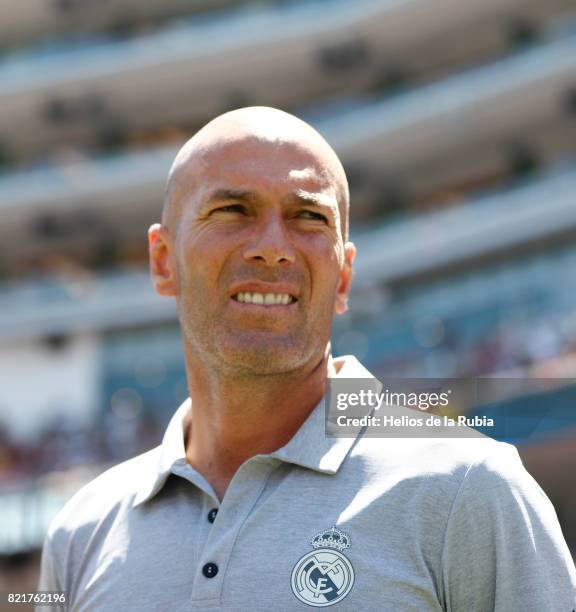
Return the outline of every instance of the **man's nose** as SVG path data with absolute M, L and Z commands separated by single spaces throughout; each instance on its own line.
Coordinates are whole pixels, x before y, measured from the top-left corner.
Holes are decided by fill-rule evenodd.
M 246 248 L 244 254 L 245 261 L 260 261 L 269 266 L 288 263 L 294 263 L 296 258 L 294 249 L 290 241 L 285 228 L 283 220 L 276 218 L 272 218 L 254 228 L 255 234 L 254 238 Z

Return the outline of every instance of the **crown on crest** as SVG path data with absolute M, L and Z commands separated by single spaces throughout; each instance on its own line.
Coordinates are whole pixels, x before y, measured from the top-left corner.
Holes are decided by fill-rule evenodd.
M 319 548 L 333 548 L 341 551 L 350 547 L 350 539 L 348 535 L 338 529 L 334 525 L 331 528 L 316 535 L 311 541 L 312 546 L 316 549 Z

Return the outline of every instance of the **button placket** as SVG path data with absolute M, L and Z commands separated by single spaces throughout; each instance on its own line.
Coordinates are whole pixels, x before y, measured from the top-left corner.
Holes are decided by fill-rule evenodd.
M 206 515 L 207 522 L 211 522 L 209 517 L 218 515 L 218 521 L 210 524 L 210 532 L 200 555 L 200 567 L 193 584 L 191 603 L 195 607 L 201 607 L 209 602 L 217 603 L 221 598 L 224 578 L 229 560 L 240 529 L 258 501 L 277 462 L 260 458 L 251 460 L 242 466 L 233 479 L 219 508 L 212 508 Z

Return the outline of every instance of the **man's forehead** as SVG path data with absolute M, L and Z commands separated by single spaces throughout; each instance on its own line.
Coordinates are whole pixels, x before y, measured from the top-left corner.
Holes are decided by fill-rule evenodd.
M 335 183 L 337 179 L 334 170 L 322 152 L 307 144 L 293 139 L 271 139 L 256 137 L 252 135 L 236 136 L 217 140 L 191 150 L 179 161 L 177 181 L 180 194 L 193 191 L 204 192 L 209 189 L 234 187 L 249 189 L 249 188 L 282 186 L 288 189 L 313 190 L 336 193 Z
M 295 165 L 295 169 L 304 169 L 312 167 L 329 169 L 330 161 L 324 148 L 312 140 L 299 137 L 295 135 L 274 135 L 256 134 L 248 132 L 236 132 L 207 140 L 201 140 L 196 144 L 191 144 L 187 151 L 184 151 L 179 165 L 197 164 L 203 165 L 205 170 L 215 163 L 223 164 L 228 161 L 237 164 L 244 162 L 247 168 L 252 164 L 267 160 L 282 162 L 288 161 Z

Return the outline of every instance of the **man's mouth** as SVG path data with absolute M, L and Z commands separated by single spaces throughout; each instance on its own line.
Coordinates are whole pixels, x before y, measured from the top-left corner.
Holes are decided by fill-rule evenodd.
M 248 292 L 239 292 L 239 293 L 232 295 L 232 299 L 238 302 L 242 303 L 269 306 L 278 306 L 291 304 L 297 301 L 296 297 L 288 293 L 270 293 Z

